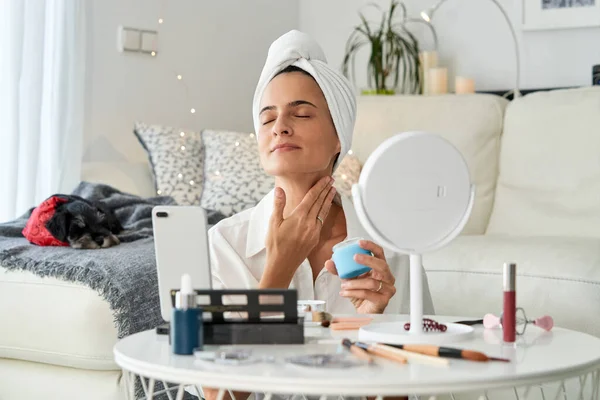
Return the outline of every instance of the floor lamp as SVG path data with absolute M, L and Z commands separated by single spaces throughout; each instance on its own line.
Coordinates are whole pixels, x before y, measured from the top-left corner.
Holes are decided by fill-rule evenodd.
M 497 0 L 489 0 L 494 3 L 501 12 L 504 17 L 512 35 L 514 44 L 516 65 L 516 72 L 515 85 L 514 89 L 506 93 L 503 97 L 507 97 L 511 92 L 514 93 L 514 97 L 518 97 L 521 95 L 519 90 L 520 80 L 520 53 L 515 31 L 513 26 L 506 12 L 503 7 L 499 4 Z M 432 21 L 434 14 L 441 5 L 448 0 L 440 0 L 437 4 L 421 12 L 421 16 L 425 21 L 430 22 Z

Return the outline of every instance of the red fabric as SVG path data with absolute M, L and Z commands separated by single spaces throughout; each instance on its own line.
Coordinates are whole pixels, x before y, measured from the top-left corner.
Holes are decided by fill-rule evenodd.
M 50 233 L 46 227 L 46 223 L 54 214 L 57 205 L 67 202 L 67 199 L 54 196 L 46 200 L 34 209 L 22 233 L 31 243 L 42 246 L 69 246 L 67 242 L 62 242 L 57 239 Z

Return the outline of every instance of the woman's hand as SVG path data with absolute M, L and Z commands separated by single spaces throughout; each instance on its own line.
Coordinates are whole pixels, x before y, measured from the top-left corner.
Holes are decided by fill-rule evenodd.
M 318 243 L 323 224 L 329 212 L 336 191 L 333 186 L 333 178 L 328 176 L 319 180 L 306 194 L 303 199 L 288 217 L 284 218 L 283 213 L 286 202 L 285 192 L 281 188 L 276 187 L 273 213 L 269 222 L 269 229 L 266 240 L 267 262 L 260 284 L 260 288 L 288 287 L 296 270 Z
M 396 294 L 395 282 L 395 278 L 388 265 L 382 247 L 370 241 L 364 240 L 360 240 L 359 244 L 361 248 L 371 251 L 373 256 L 362 254 L 356 254 L 354 258 L 356 262 L 371 268 L 372 270 L 358 277 L 350 279 L 343 279 L 342 282 L 340 295 L 344 297 L 350 298 L 358 313 L 369 314 L 383 313 L 390 300 Z M 325 262 L 325 268 L 331 273 L 337 275 L 335 264 L 331 259 Z

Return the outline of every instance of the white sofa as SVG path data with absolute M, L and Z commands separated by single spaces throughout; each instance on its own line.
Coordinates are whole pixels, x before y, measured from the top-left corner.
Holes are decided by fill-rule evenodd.
M 501 309 L 502 264 L 509 260 L 518 264 L 518 305 L 524 307 L 530 317 L 551 314 L 558 325 L 600 335 L 600 88 L 535 93 L 511 102 L 492 95 L 400 96 L 360 97 L 353 149 L 362 162 L 380 142 L 391 135 L 407 130 L 425 130 L 439 133 L 456 145 L 468 162 L 477 191 L 474 211 L 461 236 L 447 248 L 423 257 L 437 313 L 481 318 L 487 312 L 499 313 Z M 81 285 L 21 272 L 12 272 L 0 267 L 0 399 L 35 399 L 45 397 L 61 399 L 123 399 L 121 375 L 111 356 L 117 333 L 108 304 L 94 291 Z M 149 164 L 112 164 L 94 163 L 84 165 L 84 179 L 110 184 L 120 189 L 144 196 L 154 196 Z

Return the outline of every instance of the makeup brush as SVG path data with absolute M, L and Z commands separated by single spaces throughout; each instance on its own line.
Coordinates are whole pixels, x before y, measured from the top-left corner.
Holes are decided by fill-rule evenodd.
M 314 322 L 318 322 L 322 323 L 326 321 L 332 322 L 333 318 L 332 314 L 326 312 L 320 311 L 314 311 L 310 313 L 311 315 L 311 321 Z
M 364 322 L 335 322 L 333 323 L 328 327 L 332 330 L 357 330 L 364 326 L 369 324 L 371 322 L 367 321 L 362 321 Z
M 480 352 L 447 347 L 441 347 L 430 345 L 402 345 L 388 344 L 388 346 L 404 350 L 421 354 L 439 357 L 463 359 L 472 361 L 483 362 L 493 361 L 510 362 L 510 360 L 502 358 L 490 357 Z
M 370 364 L 374 364 L 374 359 L 369 354 L 366 350 L 353 344 L 349 339 L 346 338 L 342 340 L 342 345 L 345 347 L 358 358 L 366 361 Z
M 376 344 L 382 349 L 395 354 L 406 358 L 409 363 L 416 363 L 433 365 L 444 366 L 448 366 L 450 363 L 448 359 L 409 351 L 390 346 L 383 344 Z
M 354 344 L 359 347 L 367 351 L 372 354 L 403 364 L 407 364 L 407 359 L 403 356 L 387 349 L 377 344 L 369 344 L 361 342 L 355 342 Z
M 372 320 L 372 318 L 364 317 L 333 317 L 332 314 L 325 312 L 312 312 L 311 317 L 313 322 L 320 322 L 322 327 L 331 327 L 335 330 L 353 330 L 358 329 L 362 326 L 369 324 Z

